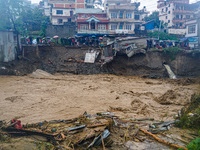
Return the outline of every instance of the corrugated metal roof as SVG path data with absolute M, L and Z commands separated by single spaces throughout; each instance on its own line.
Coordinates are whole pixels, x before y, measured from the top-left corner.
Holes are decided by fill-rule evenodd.
M 87 8 L 89 9 L 79 8 L 81 9 L 77 9 L 75 10 L 76 14 L 79 13 L 91 13 L 89 14 L 98 13 L 106 13 L 101 9 L 97 9 Z

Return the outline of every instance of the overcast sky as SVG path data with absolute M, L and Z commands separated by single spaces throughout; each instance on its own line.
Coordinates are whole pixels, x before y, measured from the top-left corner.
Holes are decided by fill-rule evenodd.
M 132 0 L 134 1 L 141 2 L 141 7 L 139 8 L 143 8 L 143 6 L 147 6 L 146 7 L 148 11 L 153 11 L 157 9 L 157 0 Z M 34 3 L 39 3 L 40 0 L 31 0 L 33 4 Z M 190 3 L 194 3 L 195 2 L 200 1 L 200 0 L 190 0 Z

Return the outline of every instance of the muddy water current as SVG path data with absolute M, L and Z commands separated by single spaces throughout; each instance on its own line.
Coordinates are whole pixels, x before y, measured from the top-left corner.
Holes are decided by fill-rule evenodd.
M 47 76 L 38 78 L 29 76 L 0 76 L 0 120 L 9 120 L 15 117 L 20 119 L 23 124 L 28 123 L 32 123 L 47 120 L 69 119 L 80 115 L 87 111 L 87 113 L 92 114 L 99 112 L 104 112 L 111 111 L 123 118 L 139 118 L 150 117 L 159 120 L 173 120 L 173 116 L 177 114 L 179 110 L 190 102 L 191 95 L 198 90 L 198 84 L 192 84 L 184 85 L 176 83 L 176 80 L 162 79 L 147 79 L 136 77 L 128 77 L 108 75 L 57 75 L 53 76 Z

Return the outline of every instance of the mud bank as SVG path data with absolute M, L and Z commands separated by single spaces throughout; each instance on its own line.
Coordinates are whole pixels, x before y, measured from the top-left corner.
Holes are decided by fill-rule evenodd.
M 200 75 L 200 67 L 198 64 L 200 60 L 200 53 L 195 54 L 191 52 L 190 53 L 186 52 L 184 52 L 177 54 L 176 59 L 172 61 L 170 56 L 169 55 L 162 52 L 159 52 L 151 51 L 144 54 L 139 54 L 135 55 L 130 58 L 129 58 L 125 55 L 122 54 L 117 56 L 112 63 L 109 64 L 110 66 L 117 75 L 129 75 L 146 77 L 151 78 L 168 78 L 168 74 L 163 65 L 164 63 L 168 64 L 176 75 L 180 77 L 195 77 Z
M 171 66 L 171 68 L 176 75 L 182 77 L 195 77 L 200 75 L 200 67 L 199 63 L 200 59 L 200 52 L 195 53 L 186 51 L 182 52 L 177 55 L 175 60 L 172 61 L 170 55 L 162 52 L 156 51 L 150 51 L 145 54 L 137 54 L 128 59 L 126 54 L 119 53 L 114 59 L 111 63 L 107 64 L 102 67 L 99 61 L 101 57 L 100 55 L 94 64 L 87 64 L 83 63 L 85 56 L 89 49 L 95 49 L 91 47 L 83 48 L 66 47 L 56 46 L 58 47 L 42 46 L 37 47 L 29 46 L 25 46 L 23 55 L 25 57 L 20 59 L 13 62 L 0 64 L 0 74 L 7 75 L 25 75 L 30 73 L 37 69 L 41 69 L 53 74 L 57 73 L 66 74 L 83 74 L 87 75 L 92 74 L 109 74 L 131 76 L 140 76 L 150 78 L 167 78 L 168 74 L 163 65 L 165 63 Z M 67 61 L 70 57 L 74 60 L 70 62 Z

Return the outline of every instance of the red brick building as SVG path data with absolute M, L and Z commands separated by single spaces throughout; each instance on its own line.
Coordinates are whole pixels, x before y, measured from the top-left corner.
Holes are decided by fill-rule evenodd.
M 76 9 L 76 20 L 75 20 L 77 23 L 77 35 L 102 35 L 100 36 L 109 34 L 108 33 L 109 21 L 109 19 L 107 17 L 107 15 L 103 10 L 99 9 Z

